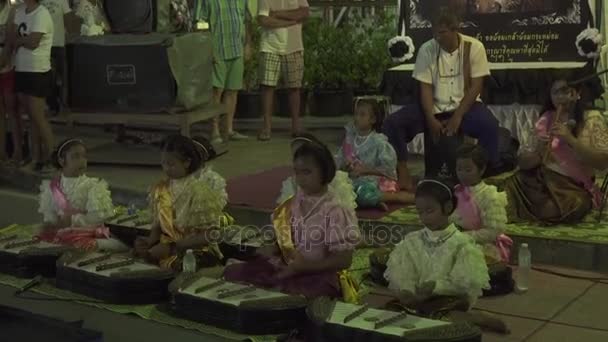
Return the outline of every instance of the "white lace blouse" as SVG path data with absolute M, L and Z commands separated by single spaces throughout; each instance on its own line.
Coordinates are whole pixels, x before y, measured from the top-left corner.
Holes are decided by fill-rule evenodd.
M 467 234 L 473 237 L 475 241 L 481 244 L 490 243 L 495 243 L 496 239 L 499 235 L 504 233 L 507 223 L 507 217 L 506 210 L 508 202 L 506 192 L 499 192 L 496 186 L 491 185 L 481 182 L 480 184 L 470 187 L 471 200 L 478 207 L 481 225 L 481 228 L 476 230 L 476 227 L 469 227 L 465 224 L 465 220 L 461 216 L 457 210 L 450 216 L 450 221 L 463 228 Z
M 409 234 L 395 248 L 391 253 L 388 261 L 385 276 L 389 283 L 389 289 L 416 293 L 416 287 L 433 280 L 436 284 L 433 295 L 466 296 L 469 300 L 471 307 L 482 294 L 482 289 L 489 289 L 489 275 L 484 256 L 481 250 L 475 243 L 472 238 L 461 232 L 453 224 L 441 231 L 434 232 L 426 228 Z
M 107 183 L 101 179 L 83 176 L 71 178 L 61 176 L 60 185 L 61 189 L 72 207 L 82 213 L 73 215 L 71 220 L 73 227 L 89 227 L 102 224 L 107 219 L 114 215 L 114 208 Z M 49 180 L 44 180 L 40 186 L 39 203 L 39 211 L 43 216 L 44 223 L 56 223 L 60 217 L 64 215 L 63 211 L 58 206 L 54 199 L 52 194 Z

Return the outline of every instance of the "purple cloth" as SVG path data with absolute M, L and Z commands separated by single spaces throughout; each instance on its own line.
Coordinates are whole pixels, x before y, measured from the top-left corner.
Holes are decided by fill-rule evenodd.
M 260 258 L 244 263 L 228 265 L 224 272 L 224 278 L 229 281 L 250 284 L 264 288 L 276 289 L 284 293 L 296 295 L 302 295 L 308 298 L 314 298 L 324 296 L 335 298 L 341 297 L 341 292 L 337 272 L 335 271 L 313 274 L 298 275 L 285 279 L 278 279 L 276 276 L 278 269 L 268 258 L 260 257 Z
M 424 112 L 419 104 L 405 106 L 388 116 L 384 121 L 383 132 L 387 137 L 397 153 L 398 161 L 406 161 L 408 157 L 408 151 L 407 144 L 418 134 L 426 131 L 426 120 Z M 474 138 L 478 139 L 480 145 L 485 148 L 492 163 L 498 162 L 499 158 L 498 151 L 498 131 L 499 125 L 498 121 L 485 105 L 479 102 L 475 102 L 464 116 L 461 125 L 461 129 L 463 133 Z M 440 118 L 442 119 L 451 117 L 452 113 L 442 113 Z

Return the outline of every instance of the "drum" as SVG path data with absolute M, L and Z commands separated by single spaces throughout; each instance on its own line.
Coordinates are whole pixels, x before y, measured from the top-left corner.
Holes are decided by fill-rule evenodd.
M 429 341 L 472 342 L 481 341 L 481 331 L 472 325 L 427 319 L 404 312 L 398 312 L 375 309 L 365 305 L 359 305 L 330 301 L 326 299 L 320 299 L 312 303 L 308 313 L 312 315 L 311 319 L 318 325 L 323 341 L 346 341 L 350 342 L 385 341 Z
M 184 284 L 174 295 L 175 305 L 173 309 L 178 316 L 246 334 L 264 335 L 284 333 L 303 325 L 307 320 L 305 312 L 307 301 L 304 297 L 289 295 L 259 288 L 206 277 L 197 277 Z
M 97 252 L 91 253 L 70 252 L 63 255 L 57 262 L 56 287 L 68 290 L 115 304 L 146 304 L 163 302 L 169 298 L 168 285 L 174 277 L 174 272 L 133 258 L 127 254 L 106 254 Z
M 17 235 L 0 235 L 0 272 L 7 273 L 16 276 L 26 278 L 31 278 L 37 275 L 42 275 L 46 277 L 54 277 L 56 272 L 56 261 L 63 253 L 72 249 L 71 247 L 50 243 L 31 237 L 20 237 Z

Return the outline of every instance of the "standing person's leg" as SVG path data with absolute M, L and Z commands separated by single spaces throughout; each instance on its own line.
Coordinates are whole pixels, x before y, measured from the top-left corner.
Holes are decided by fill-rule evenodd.
M 410 173 L 407 165 L 408 155 L 408 144 L 416 135 L 425 131 L 425 120 L 424 115 L 419 105 L 408 105 L 389 115 L 385 120 L 383 126 L 383 132 L 388 138 L 389 142 L 393 147 L 397 154 L 398 162 L 397 166 L 398 182 L 401 190 L 411 192 L 415 191 L 416 186 Z
M 212 99 L 214 104 L 221 105 L 222 101 L 222 97 L 226 80 L 226 65 L 225 61 L 216 58 L 214 61 L 212 75 L 213 95 Z M 211 142 L 214 144 L 219 144 L 223 143 L 221 136 L 219 124 L 219 120 L 217 117 L 212 120 L 212 125 Z
M 50 161 L 53 147 L 54 145 L 54 138 L 51 126 L 46 117 L 45 112 L 46 105 L 45 101 L 45 97 L 31 96 L 28 96 L 28 102 L 29 114 L 33 124 L 38 131 L 40 142 L 40 158 L 38 161 L 42 163 L 46 163 Z
M 300 133 L 302 129 L 300 121 L 301 101 L 301 92 L 304 70 L 304 61 L 303 52 L 299 51 L 285 56 L 282 65 L 284 68 L 283 74 L 286 80 L 286 83 L 288 90 L 289 108 L 292 121 L 292 136 Z
M 39 140 L 35 140 L 36 144 L 34 144 L 34 126 L 32 122 L 29 122 L 29 132 L 27 141 L 24 141 L 23 137 L 25 134 L 22 136 L 20 141 L 16 141 L 15 136 L 13 139 L 14 143 L 23 148 L 24 143 L 28 145 L 29 156 L 26 156 L 30 163 L 37 161 L 40 157 Z M 27 131 L 27 127 L 23 123 L 22 116 L 25 112 L 29 117 L 29 111 L 27 99 L 27 96 L 23 94 L 18 92 L 17 95 L 17 102 L 18 104 L 16 112 L 14 126 L 19 126 L 20 130 L 19 131 L 20 133 L 24 133 Z M 16 80 L 18 79 L 18 76 L 16 76 Z M 16 81 L 17 85 L 18 81 Z
M 50 163 L 51 155 L 54 144 L 54 138 L 51 126 L 46 117 L 45 113 L 46 103 L 45 99 L 50 94 L 52 83 L 52 76 L 50 71 L 45 73 L 33 73 L 29 74 L 30 85 L 26 89 L 28 107 L 28 111 L 32 122 L 32 127 L 36 128 L 39 135 L 40 143 L 40 153 L 38 161 L 37 169 L 42 169 L 45 165 Z
M 52 77 L 51 90 L 49 95 L 46 99 L 46 103 L 48 107 L 50 112 L 54 115 L 59 112 L 60 108 L 59 95 L 60 97 L 59 84 L 59 54 L 59 48 L 55 47 L 52 47 L 51 52 L 51 73 Z
M 260 78 L 262 101 L 262 109 L 264 120 L 264 127 L 258 136 L 258 140 L 265 141 L 270 140 L 272 127 L 272 122 L 271 124 L 274 98 L 274 92 L 279 79 L 281 68 L 281 58 L 279 55 L 271 53 L 263 52 L 260 65 L 261 76 Z
M 232 140 L 241 140 L 249 138 L 235 131 L 233 125 L 237 103 L 239 90 L 241 90 L 243 86 L 244 60 L 242 56 L 227 62 L 228 70 L 223 102 L 226 107 L 226 129 L 227 139 Z
M 8 155 L 6 150 L 6 146 L 7 124 L 7 113 L 5 109 L 6 107 L 4 97 L 4 93 L 0 97 L 0 162 L 5 163 L 8 159 Z M 0 77 L 4 77 L 1 74 Z
M 481 146 L 487 151 L 489 159 L 489 167 L 494 167 L 499 163 L 500 157 L 498 153 L 498 135 L 499 123 L 491 111 L 482 103 L 476 102 L 471 107 L 468 113 L 464 116 L 461 124 L 461 128 L 464 134 L 476 138 Z
M 21 116 L 21 112 L 18 110 L 17 101 L 17 97 L 15 93 L 14 83 L 15 81 L 15 75 L 14 71 L 11 71 L 12 84 L 12 88 L 5 93 L 4 96 L 5 109 L 9 120 L 13 145 L 13 150 L 12 159 L 18 166 L 24 160 L 23 151 L 23 145 L 24 127 Z
M 68 98 L 67 97 L 67 70 L 66 47 L 58 47 L 56 51 L 56 68 L 57 78 L 58 96 L 57 100 L 59 104 L 59 111 L 60 113 L 66 110 Z

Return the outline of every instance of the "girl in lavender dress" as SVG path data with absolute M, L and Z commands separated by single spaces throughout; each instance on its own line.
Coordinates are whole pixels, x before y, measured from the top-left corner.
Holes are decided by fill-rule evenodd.
M 414 203 L 414 194 L 399 190 L 396 180 L 397 157 L 395 151 L 384 134 L 378 133 L 381 129 L 384 115 L 377 101 L 373 99 L 361 99 L 356 102 L 354 120 L 345 127 L 346 135 L 343 143 L 335 156 L 337 167 L 341 170 L 348 171 L 353 182 L 355 191 L 357 195 L 357 204 L 361 207 L 381 207 L 386 209 L 386 202 L 392 202 L 410 204 Z
M 260 287 L 273 288 L 286 293 L 301 295 L 311 298 L 322 296 L 339 297 L 346 295 L 342 292 L 345 275 L 342 271 L 350 267 L 354 248 L 360 239 L 355 212 L 355 198 L 350 181 L 345 173 L 336 174 L 336 168 L 331 154 L 326 146 L 310 135 L 301 135 L 292 142 L 294 152 L 293 163 L 297 188 L 294 192 L 289 180 L 285 182 L 281 197 L 283 201 L 275 210 L 272 217 L 275 243 L 258 251 L 258 258 L 246 263 L 232 264 L 225 269 L 224 277 L 230 281 L 249 283 Z

